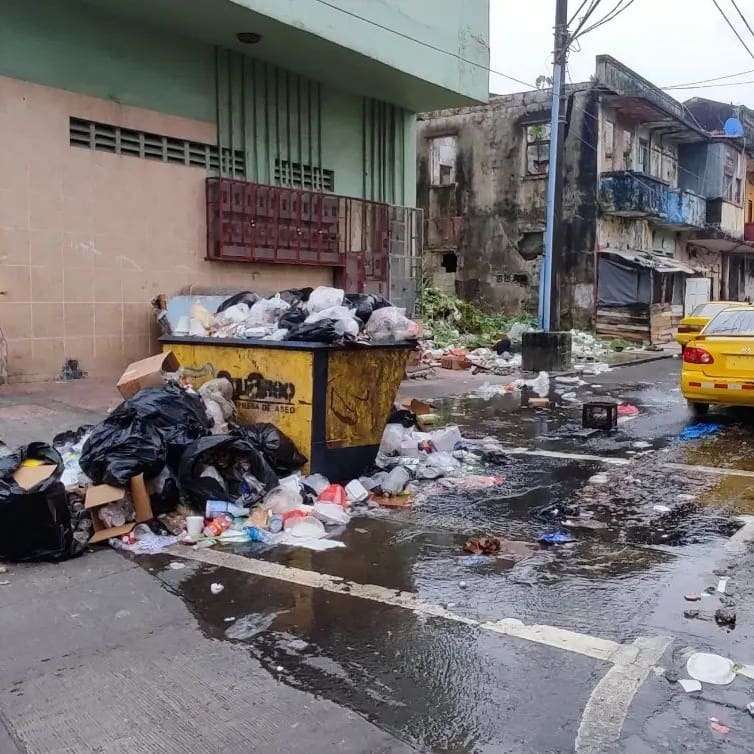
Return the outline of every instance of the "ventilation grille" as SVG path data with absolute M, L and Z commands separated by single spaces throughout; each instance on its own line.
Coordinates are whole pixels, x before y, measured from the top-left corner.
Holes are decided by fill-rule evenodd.
M 275 160 L 274 181 L 280 185 L 297 187 L 319 191 L 334 191 L 334 171 L 296 162 Z
M 71 117 L 69 121 L 69 131 L 70 145 L 95 150 L 190 166 L 201 167 L 211 171 L 219 171 L 218 147 L 214 145 L 129 129 L 117 126 Z M 234 166 L 230 162 L 230 149 L 222 148 L 223 172 L 230 173 L 234 167 L 236 176 L 243 177 L 245 171 L 243 150 L 234 150 Z

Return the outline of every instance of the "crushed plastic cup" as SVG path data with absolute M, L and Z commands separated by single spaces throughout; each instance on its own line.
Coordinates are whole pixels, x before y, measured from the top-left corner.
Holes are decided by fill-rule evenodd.
M 455 448 L 456 444 L 462 442 L 462 437 L 459 428 L 453 424 L 448 426 L 434 431 L 430 433 L 430 439 L 437 451 L 452 452 Z
M 403 492 L 410 480 L 410 475 L 406 469 L 401 466 L 395 466 L 381 483 L 382 491 L 388 495 L 397 495 Z
M 314 491 L 318 496 L 331 484 L 328 478 L 321 474 L 313 474 L 306 477 L 302 480 L 304 484 Z
M 304 501 L 300 493 L 287 487 L 278 486 L 269 491 L 265 496 L 262 503 L 263 507 L 275 514 L 283 514 L 288 511 L 301 506 Z
M 347 507 L 348 503 L 346 490 L 340 485 L 336 484 L 331 484 L 321 492 L 318 497 L 318 502 L 328 502 L 337 504 L 343 507 Z
M 369 493 L 367 489 L 362 484 L 358 479 L 352 479 L 345 487 L 346 494 L 348 499 L 351 503 L 362 502 L 368 497 Z
M 334 503 L 318 502 L 313 505 L 314 516 L 326 524 L 335 525 L 344 525 L 350 522 L 350 515 L 343 507 Z
M 285 524 L 285 531 L 296 537 L 316 539 L 323 537 L 326 532 L 323 523 L 313 516 L 307 516 L 302 518 L 296 517 Z
M 687 672 L 691 678 L 701 682 L 717 685 L 728 685 L 733 681 L 736 675 L 734 662 L 727 658 L 714 654 L 696 652 L 689 657 L 687 663 Z

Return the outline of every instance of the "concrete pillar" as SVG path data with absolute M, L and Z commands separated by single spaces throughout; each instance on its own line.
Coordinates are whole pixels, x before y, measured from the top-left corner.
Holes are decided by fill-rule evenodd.
M 529 332 L 523 334 L 522 343 L 522 370 L 527 371 L 534 371 L 559 372 L 571 370 L 571 332 Z

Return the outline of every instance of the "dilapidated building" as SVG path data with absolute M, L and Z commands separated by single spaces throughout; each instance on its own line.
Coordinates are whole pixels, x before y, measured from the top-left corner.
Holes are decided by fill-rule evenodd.
M 593 80 L 567 86 L 561 242 L 557 257 L 561 326 L 594 327 L 604 335 L 656 342 L 669 339 L 683 311 L 708 298 L 744 297 L 754 269 L 734 260 L 750 250 L 744 235 L 744 206 L 748 199 L 744 133 L 728 133 L 709 122 L 610 56 L 598 56 Z M 541 90 L 491 97 L 488 104 L 426 113 L 418 117 L 418 203 L 425 212 L 424 276 L 433 284 L 497 311 L 535 313 L 544 236 L 549 147 L 550 90 Z

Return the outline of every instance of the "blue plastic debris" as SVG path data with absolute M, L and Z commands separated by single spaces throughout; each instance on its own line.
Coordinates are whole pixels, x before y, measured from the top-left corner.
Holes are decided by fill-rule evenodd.
M 698 423 L 687 427 L 682 430 L 679 435 L 679 438 L 684 441 L 700 439 L 712 436 L 718 432 L 722 427 L 719 423 L 710 422 L 708 423 Z
M 562 531 L 553 532 L 542 534 L 537 541 L 547 544 L 559 544 L 571 542 L 574 538 L 568 532 Z

